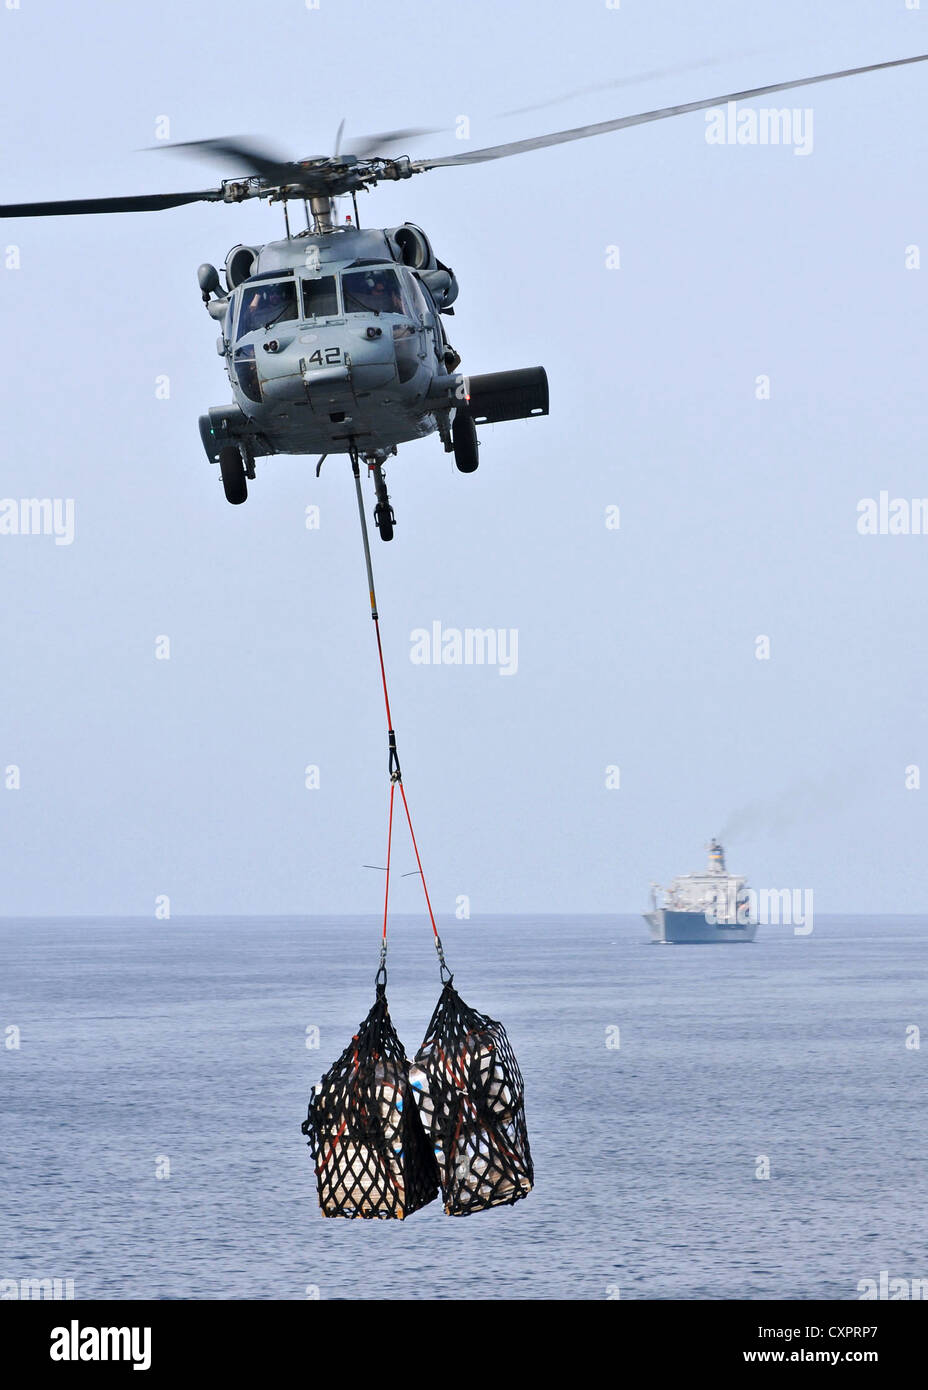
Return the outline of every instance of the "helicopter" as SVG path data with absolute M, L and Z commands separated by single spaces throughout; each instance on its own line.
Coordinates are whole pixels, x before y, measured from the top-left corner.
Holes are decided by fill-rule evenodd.
M 212 190 L 0 205 L 0 218 L 165 210 L 197 202 L 239 203 L 255 197 L 282 204 L 286 237 L 263 245 L 234 245 L 224 260 L 224 287 L 214 264 L 201 264 L 197 280 L 207 312 L 222 328 L 216 345 L 229 380 L 234 403 L 208 409 L 199 419 L 201 440 L 209 462 L 218 465 L 227 502 L 237 506 L 246 500 L 257 457 L 321 454 L 315 473 L 329 454 L 348 454 L 356 471 L 362 459 L 373 478 L 376 497 L 374 520 L 383 541 L 393 539 L 395 520 L 383 469 L 400 444 L 436 433 L 461 473 L 473 473 L 480 463 L 476 426 L 549 414 L 548 377 L 541 366 L 471 376 L 460 372 L 460 358 L 447 339 L 443 318 L 453 315 L 459 288 L 453 270 L 439 260 L 424 229 L 410 223 L 388 229 L 361 229 L 355 196 L 385 180 L 400 181 L 434 169 L 480 163 L 782 91 L 925 61 L 925 54 L 768 85 L 443 157 L 419 159 L 386 153 L 390 145 L 427 131 L 394 131 L 356 141 L 353 151 L 314 158 L 287 160 L 246 136 L 201 140 L 158 147 L 237 160 L 244 173 Z M 289 204 L 302 203 L 306 228 L 291 233 Z M 355 217 L 337 221 L 336 199 L 350 195 Z

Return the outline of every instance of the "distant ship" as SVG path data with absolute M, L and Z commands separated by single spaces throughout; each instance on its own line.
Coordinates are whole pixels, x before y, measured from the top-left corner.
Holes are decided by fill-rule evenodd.
M 754 941 L 757 925 L 750 912 L 745 878 L 729 874 L 726 869 L 723 849 L 716 839 L 712 839 L 708 846 L 708 862 L 704 873 L 688 874 L 675 877 L 667 890 L 653 882 L 651 886 L 652 911 L 644 914 L 653 942 L 664 944 L 704 944 Z

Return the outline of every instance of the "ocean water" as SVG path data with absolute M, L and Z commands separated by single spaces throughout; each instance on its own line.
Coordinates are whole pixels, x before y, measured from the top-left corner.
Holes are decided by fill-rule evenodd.
M 443 928 L 444 945 L 463 999 L 504 1022 L 522 1067 L 537 1186 L 526 1201 L 462 1219 L 446 1217 L 438 1201 L 404 1222 L 326 1221 L 318 1211 L 309 1151 L 300 1130 L 311 1087 L 343 1048 L 372 1003 L 378 927 L 372 918 L 0 921 L 0 1148 L 0 1279 L 72 1278 L 76 1298 L 251 1299 L 657 1299 L 856 1298 L 862 1278 L 928 1278 L 928 1048 L 905 1047 L 908 1027 L 928 1028 L 925 970 L 928 919 L 819 918 L 809 938 L 782 927 L 761 928 L 753 946 L 654 947 L 636 917 L 481 918 Z M 392 1016 L 409 1053 L 417 1048 L 440 989 L 428 923 L 400 917 L 393 926 L 388 993 Z M 307 1027 L 319 1028 L 320 1047 L 307 1049 Z

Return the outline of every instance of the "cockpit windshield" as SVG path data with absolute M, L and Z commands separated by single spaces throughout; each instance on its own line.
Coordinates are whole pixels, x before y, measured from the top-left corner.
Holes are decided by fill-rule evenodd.
M 318 278 L 302 280 L 303 316 L 306 319 L 318 317 L 334 317 L 338 312 L 335 275 L 329 275 Z
M 243 287 L 237 337 L 241 338 L 244 334 L 267 327 L 274 323 L 297 318 L 297 304 L 295 283 L 291 280 L 266 283 L 246 283 Z
M 346 312 L 366 312 L 403 314 L 405 310 L 396 274 L 392 269 L 365 269 L 345 272 L 342 276 L 344 307 Z

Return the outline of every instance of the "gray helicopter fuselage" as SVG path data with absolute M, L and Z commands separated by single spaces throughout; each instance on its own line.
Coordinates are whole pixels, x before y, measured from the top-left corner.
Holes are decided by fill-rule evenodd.
M 373 471 L 383 538 L 393 534 L 381 465 L 398 444 L 437 431 L 460 472 L 473 473 L 479 464 L 476 426 L 549 414 L 548 382 L 542 366 L 465 377 L 454 375 L 460 359 L 445 339 L 439 314 L 450 313 L 458 290 L 452 272 L 435 258 L 426 234 L 409 222 L 393 229 L 362 231 L 349 221 L 335 226 L 335 200 L 350 194 L 356 211 L 356 194 L 386 180 L 398 182 L 435 169 L 482 163 L 784 91 L 928 61 L 924 53 L 656 109 L 478 149 L 422 159 L 388 153 L 403 139 L 427 132 L 408 128 L 362 138 L 354 152 L 292 160 L 247 136 L 185 142 L 173 148 L 236 159 L 244 173 L 214 188 L 153 194 L 0 204 L 0 218 L 156 211 L 203 202 L 238 204 L 253 198 L 283 203 L 288 238 L 262 247 L 236 247 L 227 258 L 227 295 L 212 264 L 201 264 L 197 278 L 209 313 L 224 328 L 218 345 L 230 379 L 235 404 L 211 408 L 199 421 L 206 456 L 219 467 L 228 502 L 245 502 L 256 455 L 348 452 L 356 469 L 362 457 Z M 287 205 L 302 202 L 307 214 L 307 232 L 291 236 Z M 372 294 L 345 277 L 367 270 Z M 275 295 L 283 307 L 270 308 Z
M 416 269 L 399 261 L 392 233 L 345 224 L 321 235 L 306 233 L 256 248 L 235 248 L 226 261 L 229 298 L 209 301 L 210 312 L 222 325 L 218 347 L 229 378 L 236 406 L 209 411 L 214 444 L 235 438 L 251 455 L 328 453 L 382 450 L 430 434 L 437 428 L 436 409 L 448 411 L 453 402 L 453 380 L 448 371 L 448 350 L 433 294 Z M 430 256 L 425 268 L 441 294 L 453 277 Z

